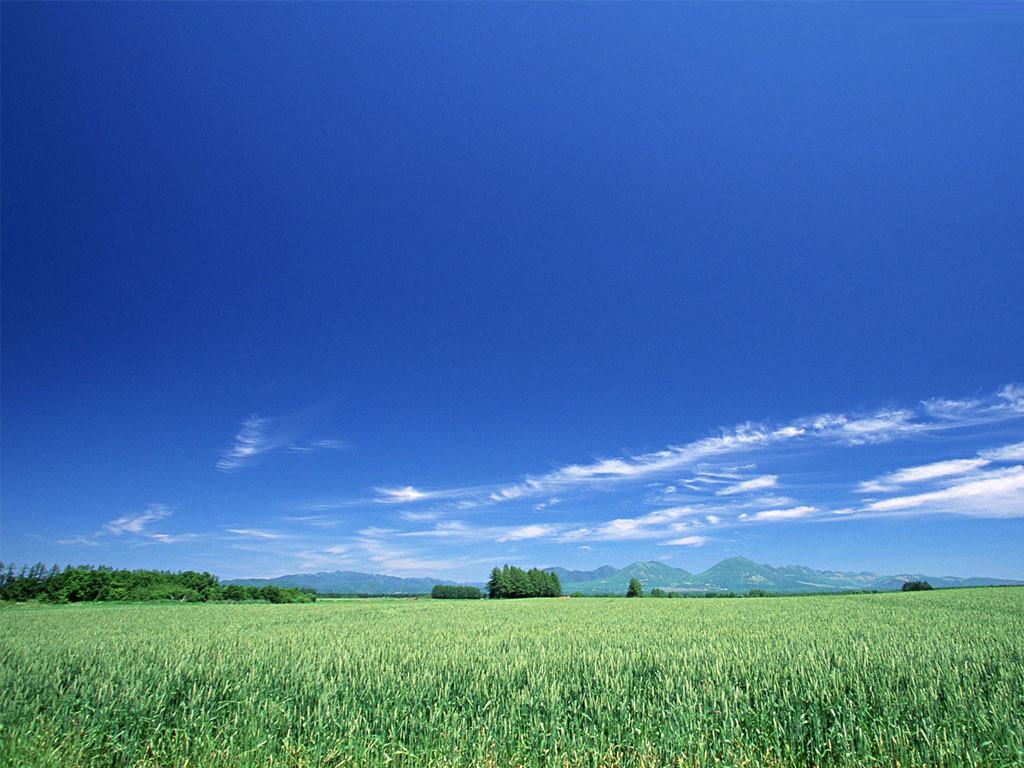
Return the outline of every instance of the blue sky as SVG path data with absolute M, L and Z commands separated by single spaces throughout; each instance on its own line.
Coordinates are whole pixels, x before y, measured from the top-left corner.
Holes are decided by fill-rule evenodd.
M 1024 153 L 1024 42 L 1020 11 L 995 5 L 390 5 L 3 4 L 2 434 L 0 558 L 210 570 L 229 577 L 340 568 L 478 580 L 494 562 L 585 567 L 656 558 L 694 571 L 737 553 L 767 563 L 864 570 L 1024 578 Z

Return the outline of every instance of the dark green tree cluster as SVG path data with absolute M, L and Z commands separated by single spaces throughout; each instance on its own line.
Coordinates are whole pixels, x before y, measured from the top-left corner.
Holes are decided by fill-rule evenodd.
M 917 580 L 911 580 L 903 583 L 901 590 L 905 592 L 914 591 L 922 591 L 931 590 L 935 588 L 927 581 Z
M 636 577 L 630 579 L 627 589 L 626 596 L 629 597 L 643 597 L 643 591 L 641 583 Z
M 434 585 L 431 592 L 431 597 L 435 599 L 481 599 L 482 595 L 481 591 L 478 587 L 470 586 L 438 585 Z
M 493 599 L 501 599 L 535 597 L 560 597 L 562 592 L 558 574 L 531 567 L 528 571 L 506 564 L 502 568 L 494 567 L 487 585 L 488 596 Z
M 260 600 L 277 603 L 310 602 L 315 601 L 315 595 L 303 590 L 267 586 L 262 588 L 219 584 L 217 577 L 205 572 L 172 572 L 149 570 L 118 570 L 101 566 L 68 566 L 62 570 L 56 565 L 49 569 L 42 564 L 16 569 L 15 564 L 0 564 L 0 599 L 15 601 L 37 600 L 51 602 L 175 600 L 187 602 Z

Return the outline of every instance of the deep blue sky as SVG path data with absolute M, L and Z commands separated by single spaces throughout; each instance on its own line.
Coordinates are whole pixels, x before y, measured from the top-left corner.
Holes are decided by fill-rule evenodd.
M 2 559 L 208 569 L 226 576 L 340 568 L 478 579 L 493 562 L 584 567 L 659 558 L 694 570 L 736 553 L 774 564 L 1024 578 L 1024 141 L 1024 13 L 997 5 L 755 4 L 626 5 L 2 4 Z

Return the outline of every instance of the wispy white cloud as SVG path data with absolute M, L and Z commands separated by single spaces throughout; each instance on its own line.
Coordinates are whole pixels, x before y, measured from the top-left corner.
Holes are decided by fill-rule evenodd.
M 778 478 L 776 475 L 764 475 L 739 482 L 717 491 L 715 495 L 722 496 L 728 496 L 773 487 L 776 485 Z
M 290 440 L 288 435 L 274 430 L 274 420 L 253 414 L 244 420 L 231 445 L 223 451 L 216 465 L 219 470 L 227 472 L 248 466 L 267 453 L 287 446 Z
M 351 545 L 336 544 L 319 549 L 305 548 L 296 553 L 299 571 L 315 571 L 332 570 L 353 568 L 359 565 L 359 559 L 353 556 Z
M 285 535 L 277 532 L 260 529 L 244 528 L 230 528 L 226 530 L 231 534 L 239 538 L 249 539 L 270 540 L 277 540 L 285 538 Z
M 914 414 L 906 410 L 892 410 L 879 412 L 873 416 L 845 421 L 841 426 L 842 433 L 847 436 L 847 440 L 853 444 L 877 443 L 890 441 L 900 434 L 919 432 L 923 425 L 913 422 Z
M 380 496 L 380 501 L 391 503 L 401 503 L 418 501 L 429 498 L 429 493 L 418 490 L 409 484 L 408 486 L 397 488 L 379 487 L 374 489 Z
M 191 533 L 170 534 L 165 532 L 152 530 L 152 525 L 172 515 L 172 510 L 164 504 L 149 504 L 143 511 L 123 514 L 105 523 L 91 535 L 77 534 L 58 539 L 57 543 L 62 545 L 95 546 L 117 540 L 137 543 L 151 543 L 174 544 L 199 538 L 199 534 Z
M 565 524 L 543 523 L 507 526 L 480 526 L 468 524 L 459 520 L 443 520 L 436 522 L 431 528 L 397 532 L 397 536 L 410 539 L 421 538 L 433 538 L 459 540 L 469 542 L 508 542 L 553 537 L 566 528 Z
M 663 450 L 627 457 L 601 460 L 588 464 L 573 464 L 536 477 L 529 477 L 520 482 L 501 487 L 491 492 L 489 499 L 496 502 L 508 501 L 567 488 L 640 479 L 685 467 L 714 456 L 740 452 L 768 444 L 777 438 L 773 433 L 755 425 L 742 425 L 729 432 L 681 446 L 671 446 Z
M 398 514 L 404 520 L 412 522 L 419 522 L 430 521 L 438 519 L 439 513 L 435 511 L 404 511 Z
M 987 465 L 988 461 L 981 459 L 953 459 L 899 470 L 889 475 L 887 479 L 898 485 L 920 482 L 948 476 L 961 475 Z
M 794 520 L 808 517 L 819 511 L 816 507 L 808 505 L 794 507 L 785 509 L 777 509 L 761 511 L 750 515 L 744 513 L 739 516 L 739 520 L 774 521 Z
M 935 398 L 928 400 L 922 401 L 922 406 L 928 414 L 941 418 L 958 419 L 982 406 L 982 401 L 975 399 L 955 399 Z
M 703 546 L 711 540 L 708 537 L 700 535 L 690 535 L 662 542 L 663 545 L 677 546 L 696 547 Z
M 465 567 L 475 562 L 492 562 L 489 558 L 476 559 L 464 556 L 457 556 L 445 558 L 392 544 L 385 540 L 379 534 L 375 536 L 365 536 L 353 542 L 361 551 L 363 556 L 373 563 L 380 572 L 405 575 L 428 575 L 435 572 L 443 572 Z
M 271 539 L 262 544 L 305 553 L 306 562 L 344 562 L 346 568 L 392 572 L 464 570 L 473 552 L 493 563 L 519 550 L 542 551 L 547 545 L 646 542 L 668 546 L 701 546 L 722 531 L 744 531 L 756 525 L 853 520 L 869 516 L 948 513 L 978 515 L 985 504 L 990 516 L 1006 516 L 1023 507 L 1014 476 L 997 477 L 994 467 L 1024 460 L 1024 442 L 977 451 L 979 440 L 994 434 L 1012 434 L 1024 412 L 1017 410 L 1018 392 L 1011 387 L 989 397 L 958 401 L 930 401 L 913 409 L 889 408 L 858 414 L 823 414 L 780 425 L 746 423 L 716 435 L 659 450 L 565 465 L 541 474 L 522 475 L 518 482 L 438 488 L 425 484 L 380 485 L 366 498 L 349 498 L 306 505 L 294 521 L 312 527 L 327 510 L 349 508 L 353 512 L 333 518 L 331 534 L 343 534 L 329 543 L 345 549 L 330 553 L 312 536 L 323 532 L 289 533 L 287 545 Z M 875 497 L 854 496 L 858 479 L 850 474 L 862 457 L 900 455 L 893 448 L 875 449 L 873 445 L 896 440 L 913 440 L 915 455 L 929 449 L 930 464 L 890 463 L 893 469 L 859 485 Z M 278 526 L 257 527 L 235 530 L 278 532 Z M 486 509 L 489 521 L 482 525 L 474 516 Z M 360 527 L 356 534 L 344 533 L 350 520 Z M 855 460 L 847 463 L 839 454 L 846 450 Z M 970 446 L 952 453 L 951 445 Z M 786 464 L 787 457 L 796 457 L 799 463 Z M 786 475 L 787 466 L 800 470 Z
M 862 483 L 857 490 L 863 493 L 872 493 L 887 492 L 897 489 L 903 485 L 930 481 L 940 478 L 967 474 L 991 463 L 986 459 L 951 459 L 913 467 L 905 468 L 896 471 Z
M 150 504 L 143 512 L 126 514 L 114 519 L 103 525 L 103 529 L 109 533 L 118 536 L 124 534 L 141 534 L 153 523 L 171 515 L 173 511 L 161 504 Z
M 216 464 L 217 469 L 223 472 L 230 472 L 252 465 L 271 453 L 281 450 L 299 454 L 308 454 L 331 450 L 344 450 L 350 448 L 350 443 L 336 438 L 318 439 L 304 442 L 297 440 L 297 433 L 303 431 L 294 418 L 261 417 L 253 413 L 243 421 L 230 446 L 223 450 Z
M 862 493 L 886 493 L 898 491 L 902 486 L 932 481 L 975 473 L 995 463 L 1024 461 L 1024 442 L 979 451 L 976 457 L 968 458 L 949 459 L 901 469 L 861 483 L 857 490 Z
M 195 540 L 201 538 L 200 534 L 191 533 L 173 534 L 169 534 L 157 532 L 147 534 L 147 537 L 154 541 L 165 544 L 175 544 Z
M 98 546 L 102 543 L 99 538 L 95 535 L 90 536 L 86 535 L 75 534 L 67 537 L 58 539 L 56 543 L 60 545 L 69 546 Z
M 1013 444 L 991 449 L 981 451 L 979 454 L 982 458 L 992 462 L 1001 462 L 1024 461 L 1024 442 Z
M 1005 406 L 1015 411 L 1024 412 L 1024 384 L 1016 383 L 1011 383 L 1002 387 L 998 393 L 998 397 L 1004 402 Z
M 408 485 L 403 487 L 377 487 L 373 490 L 378 494 L 375 502 L 392 504 L 401 503 L 411 503 L 430 500 L 453 499 L 472 494 L 475 489 L 457 488 L 434 490 L 422 490 Z
M 1015 466 L 1009 468 L 984 472 L 981 477 L 974 476 L 957 479 L 942 489 L 880 500 L 867 504 L 864 509 L 869 512 L 886 512 L 947 513 L 983 517 L 1024 517 L 1024 466 Z
M 657 538 L 666 536 L 672 529 L 666 528 L 670 523 L 699 514 L 701 510 L 693 507 L 674 507 L 654 511 L 640 516 L 614 519 L 604 523 L 588 527 L 578 527 L 564 532 L 559 538 L 563 541 L 622 541 Z
M 314 528 L 325 529 L 329 529 L 336 528 L 344 524 L 344 519 L 339 517 L 323 514 L 310 514 L 306 515 L 285 515 L 278 518 L 279 521 L 287 523 L 297 523 Z
M 531 524 L 526 526 L 515 527 L 509 530 L 497 540 L 501 542 L 516 541 L 548 537 L 554 535 L 559 530 L 558 526 L 547 524 Z
M 959 401 L 959 411 L 950 404 L 955 401 L 929 401 L 917 410 L 887 408 L 864 414 L 825 414 L 798 419 L 783 425 L 744 423 L 716 435 L 650 452 L 567 465 L 539 475 L 529 475 L 517 482 L 497 486 L 420 491 L 413 486 L 378 489 L 381 501 L 406 502 L 428 499 L 461 498 L 465 509 L 482 504 L 506 503 L 543 495 L 560 495 L 574 488 L 604 488 L 619 483 L 643 480 L 688 468 L 697 468 L 709 461 L 731 456 L 738 457 L 797 442 L 853 446 L 873 445 L 922 434 L 1020 417 L 1024 410 L 1024 385 L 1009 385 L 987 400 Z M 707 472 L 680 483 L 686 488 L 699 491 L 702 484 L 713 485 L 732 480 L 729 476 Z M 942 418 L 936 418 L 936 411 L 945 408 Z
M 308 446 L 315 450 L 349 450 L 352 446 L 349 441 L 333 438 L 319 439 L 311 441 Z

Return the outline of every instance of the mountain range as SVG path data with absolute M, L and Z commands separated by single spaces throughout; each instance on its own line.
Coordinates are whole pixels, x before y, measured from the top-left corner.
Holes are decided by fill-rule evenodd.
M 226 585 L 236 585 L 260 587 L 270 585 L 281 587 L 312 589 L 321 594 L 372 595 L 403 594 L 428 594 L 434 585 L 456 585 L 457 582 L 431 578 L 413 578 L 349 571 L 334 571 L 303 574 L 295 574 L 266 579 L 259 578 L 226 580 L 221 582 Z
M 832 592 L 858 590 L 888 591 L 901 589 L 905 581 L 925 580 L 936 587 L 956 587 L 1024 584 L 1024 582 L 982 577 L 961 578 L 908 574 L 887 575 L 869 572 L 849 572 L 829 570 L 815 570 L 805 566 L 794 565 L 779 567 L 756 563 L 744 557 L 731 557 L 704 571 L 696 574 L 655 561 L 635 563 L 620 569 L 603 566 L 593 571 L 569 571 L 559 568 L 546 569 L 558 573 L 565 591 L 586 594 L 624 593 L 631 578 L 637 578 L 647 591 L 656 587 L 668 591 L 684 593 L 728 592 L 745 593 L 754 588 L 778 593 Z
M 905 581 L 924 580 L 936 587 L 957 587 L 1011 585 L 1024 585 L 1024 581 L 1019 581 L 982 577 L 946 577 L 911 574 L 884 575 L 876 573 L 818 570 L 796 565 L 777 567 L 757 563 L 742 557 L 731 557 L 700 573 L 694 573 L 656 561 L 637 562 L 620 569 L 606 565 L 590 571 L 570 570 L 558 566 L 544 569 L 558 574 L 565 594 L 624 594 L 631 579 L 636 577 L 647 591 L 657 588 L 672 592 L 693 594 L 734 592 L 742 594 L 757 589 L 778 593 L 803 593 L 863 590 L 890 591 L 899 590 Z M 271 585 L 313 589 L 323 594 L 426 594 L 437 584 L 452 585 L 458 582 L 429 578 L 412 578 L 347 571 L 287 575 L 270 579 L 245 579 L 227 580 L 222 583 L 255 586 Z

